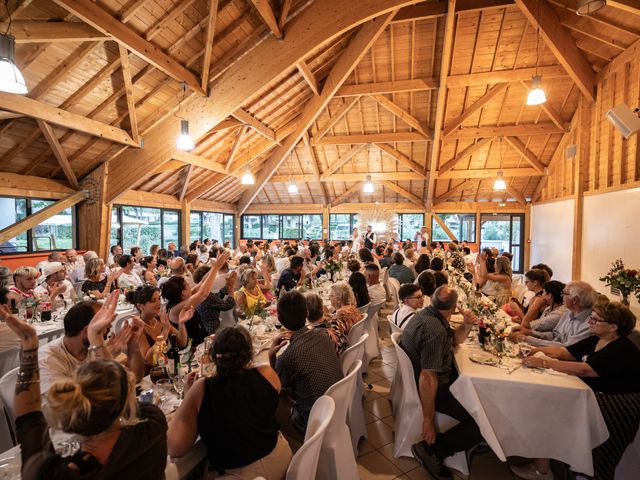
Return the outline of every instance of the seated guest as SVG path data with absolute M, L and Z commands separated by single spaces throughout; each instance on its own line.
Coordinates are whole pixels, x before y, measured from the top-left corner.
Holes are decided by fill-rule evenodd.
M 15 301 L 16 305 L 25 299 L 34 298 L 33 290 L 34 290 L 37 284 L 38 271 L 35 268 L 26 266 L 17 268 L 13 273 L 14 286 L 9 287 L 9 292 L 7 295 L 9 304 L 13 300 Z
M 264 295 L 258 285 L 258 272 L 250 268 L 244 270 L 240 275 L 240 280 L 241 288 L 235 294 L 236 307 L 239 314 L 249 318 L 255 313 L 258 307 L 265 308 L 269 303 Z
M 295 255 L 291 257 L 290 266 L 282 271 L 278 280 L 277 287 L 278 292 L 283 288 L 287 291 L 292 290 L 302 282 L 302 271 L 304 260 L 302 257 Z
M 523 364 L 527 366 L 554 370 L 579 377 L 594 391 L 611 437 L 593 451 L 595 479 L 613 479 L 616 467 L 628 445 L 634 440 L 640 421 L 640 351 L 628 337 L 635 327 L 636 319 L 627 306 L 617 303 L 598 302 L 588 316 L 588 337 L 569 346 L 550 346 L 533 350 L 543 352 L 547 357 L 530 357 L 523 359 Z M 521 478 L 553 478 L 548 459 L 539 459 L 526 466 L 510 467 Z
M 528 321 L 526 315 L 522 323 L 513 327 L 512 332 L 520 332 L 526 335 L 530 335 L 534 332 L 548 332 L 553 330 L 557 325 L 560 319 L 567 312 L 567 307 L 564 305 L 562 292 L 565 290 L 565 284 L 558 281 L 552 280 L 543 284 L 543 293 L 542 298 L 547 306 L 543 311 L 539 319 Z
M 127 292 L 126 297 L 127 301 L 135 306 L 139 313 L 143 324 L 144 334 L 140 336 L 139 347 L 147 365 L 151 365 L 153 361 L 152 356 L 152 348 L 155 344 L 158 336 L 162 336 L 166 342 L 170 335 L 177 335 L 178 346 L 181 350 L 187 346 L 188 340 L 185 322 L 189 320 L 193 314 L 193 309 L 183 309 L 179 317 L 179 328 L 177 329 L 170 323 L 167 314 L 161 315 L 161 306 L 160 293 L 156 286 L 146 285 Z
M 444 269 L 444 262 L 442 258 L 435 256 L 431 258 L 431 260 L 429 269 L 433 271 L 434 272 L 443 271 Z
M 424 270 L 418 277 L 415 282 L 421 289 L 424 296 L 424 300 L 423 307 L 430 305 L 433 294 L 436 288 L 436 280 L 435 276 L 433 272 L 429 270 Z
M 424 297 L 420 286 L 410 283 L 401 286 L 399 290 L 399 297 L 401 305 L 392 313 L 391 318 L 392 322 L 401 329 L 404 329 L 410 319 L 415 315 L 416 311 L 423 307 Z
M 34 289 L 34 294 L 39 297 L 49 297 L 51 304 L 54 309 L 61 308 L 68 304 L 72 304 L 76 298 L 76 294 L 72 284 L 65 278 L 66 275 L 64 265 L 60 262 L 51 262 L 45 266 L 43 271 L 44 283 Z
M 424 253 L 419 255 L 414 266 L 414 268 L 416 275 L 418 275 L 422 272 L 430 268 L 430 258 L 428 254 Z
M 73 283 L 82 282 L 86 280 L 85 269 L 86 265 L 88 261 L 94 258 L 98 258 L 97 252 L 89 250 L 83 256 L 83 261 L 78 263 L 74 270 L 68 275 L 69 280 Z
M 278 300 L 277 309 L 279 321 L 289 332 L 282 333 L 274 338 L 269 354 L 270 365 L 278 373 L 283 389 L 290 395 L 292 402 L 291 409 L 282 398 L 283 403 L 277 413 L 277 419 L 284 434 L 295 449 L 303 442 L 310 411 L 316 400 L 325 393 L 328 388 L 344 377 L 332 342 L 324 332 L 306 327 L 307 309 L 303 294 L 297 291 L 291 291 L 283 294 Z M 277 355 L 288 339 L 290 345 L 277 357 Z
M 141 259 L 139 263 L 142 268 L 142 273 L 141 277 L 144 283 L 149 284 L 153 286 L 157 286 L 157 280 L 155 270 L 157 265 L 157 261 L 155 257 L 151 256 L 146 256 Z
M 92 359 L 49 387 L 47 394 L 47 421 L 42 413 L 41 394 L 38 367 L 38 338 L 34 327 L 16 318 L 4 306 L 0 312 L 9 327 L 21 338 L 22 348 L 15 390 L 14 408 L 18 441 L 21 445 L 22 479 L 47 478 L 133 478 L 151 480 L 163 477 L 166 463 L 166 417 L 156 405 L 136 403 L 136 377 L 117 362 L 100 357 L 108 351 L 104 348 L 103 331 L 114 319 L 117 296 L 108 301 L 95 316 L 87 338 L 91 345 Z M 67 458 L 54 452 L 49 434 L 49 426 L 67 433 L 79 435 L 80 450 Z
M 9 288 L 12 274 L 11 270 L 8 267 L 4 266 L 0 266 L 0 289 Z
M 530 268 L 533 270 L 536 269 L 545 271 L 548 275 L 549 280 L 553 277 L 553 271 L 548 265 L 541 263 L 534 265 Z
M 463 323 L 455 330 L 450 326 L 449 319 L 455 310 L 458 297 L 457 292 L 447 286 L 442 286 L 435 291 L 431 305 L 415 314 L 401 334 L 399 343 L 411 360 L 421 402 L 423 415 L 422 428 L 423 441 L 412 446 L 412 452 L 433 478 L 453 478 L 451 473 L 442 463 L 444 459 L 457 452 L 467 450 L 483 440 L 477 425 L 471 416 L 450 392 L 449 388 L 457 376 L 453 361 L 453 347 L 465 342 L 472 327 L 477 320 L 471 311 L 463 311 Z M 435 412 L 441 412 L 461 422 L 444 433 L 436 433 Z
M 366 265 L 370 263 L 372 263 L 380 267 L 379 263 L 373 256 L 371 252 L 368 248 L 363 248 L 358 249 L 358 256 L 361 262 Z
M 289 248 L 284 252 L 284 256 L 276 261 L 275 264 L 276 273 L 281 274 L 285 269 L 289 268 L 290 264 L 290 260 L 297 252 L 293 249 Z
M 596 292 L 588 283 L 580 281 L 574 281 L 567 284 L 562 292 L 564 304 L 568 310 L 560 319 L 555 328 L 549 332 L 532 332 L 532 336 L 527 336 L 526 340 L 535 345 L 544 346 L 569 346 L 589 336 L 589 326 L 587 321 L 596 300 Z
M 381 304 L 386 302 L 386 291 L 384 286 L 380 282 L 379 275 L 380 271 L 377 265 L 369 263 L 365 267 L 365 272 L 364 272 L 367 282 L 370 301 L 373 305 Z
M 311 292 L 304 294 L 308 312 L 307 320 L 313 328 L 321 330 L 326 332 L 334 345 L 336 353 L 339 357 L 349 346 L 347 334 L 349 330 L 342 322 L 334 317 L 327 318 L 324 313 L 324 306 L 322 298 L 318 294 Z
M 415 279 L 415 274 L 412 269 L 405 265 L 404 266 L 405 259 L 402 254 L 398 252 L 394 254 L 394 264 L 389 269 L 389 276 L 398 280 L 400 284 L 412 283 Z
M 525 283 L 527 290 L 522 303 L 514 299 L 509 303 L 510 311 L 513 320 L 519 323 L 526 317 L 529 322 L 539 317 L 546 306 L 542 299 L 543 289 L 543 284 L 550 280 L 546 271 L 539 269 L 533 269 L 525 273 Z
M 346 335 L 354 324 L 361 320 L 362 316 L 355 304 L 355 297 L 352 289 L 346 281 L 340 281 L 331 285 L 330 290 L 330 297 L 331 305 L 335 310 L 332 317 L 341 324 Z
M 215 263 L 198 284 L 191 288 L 183 276 L 170 277 L 161 287 L 161 295 L 166 301 L 166 310 L 169 315 L 169 320 L 174 326 L 179 325 L 180 314 L 183 308 L 194 307 L 195 311 L 192 317 L 185 324 L 187 331 L 188 337 L 192 339 L 192 345 L 198 345 L 203 342 L 207 332 L 203 323 L 200 306 L 205 303 L 203 307 L 206 310 L 208 304 L 214 305 L 218 303 L 211 292 L 216 277 L 222 265 L 226 263 L 230 256 L 230 252 L 225 252 L 218 256 Z
M 64 253 L 63 263 L 65 267 L 65 274 L 69 279 L 74 270 L 79 266 L 83 265 L 84 262 L 82 257 L 78 257 L 76 249 L 67 249 Z
M 381 268 L 388 268 L 394 263 L 393 259 L 393 255 L 394 251 L 393 247 L 386 247 L 383 255 L 379 260 L 380 269 Z
M 361 263 L 356 259 L 349 259 L 347 263 L 347 270 L 348 270 L 353 273 L 356 272 L 360 272 L 362 267 Z
M 123 250 L 121 246 L 119 245 L 114 245 L 110 247 L 110 254 L 107 259 L 107 267 L 110 268 L 116 264 L 115 256 L 120 256 L 123 254 Z
M 91 341 L 91 333 L 95 334 L 95 329 L 100 329 L 101 339 L 105 336 L 109 325 L 102 325 L 99 320 L 103 317 L 95 317 L 97 312 L 101 311 L 101 306 L 96 302 L 83 302 L 72 307 L 64 317 L 64 335 L 40 347 L 40 357 L 41 385 L 42 391 L 46 392 L 53 383 L 70 378 L 80 365 L 89 360 L 89 346 L 95 346 L 93 353 L 99 354 L 100 358 L 109 359 L 117 357 L 122 353 L 126 354 L 126 363 L 135 374 L 138 381 L 142 378 L 144 371 L 144 361 L 139 348 L 139 336 L 142 332 L 142 323 L 136 316 L 131 324 L 127 324 L 106 343 L 102 340 L 98 343 Z M 112 293 L 103 304 L 110 308 L 111 303 L 117 304 L 118 296 L 117 291 Z M 101 352 L 95 352 L 99 345 Z
M 404 250 L 404 265 L 411 269 L 415 269 L 415 263 L 417 260 L 417 255 L 416 255 L 411 243 L 410 242 L 410 246 Z M 395 258 L 394 256 L 394 260 L 395 262 Z
M 440 286 L 447 285 L 448 283 L 448 276 L 446 272 L 442 271 L 436 271 L 434 274 L 435 283 L 435 287 L 436 289 L 440 287 Z
M 357 308 L 362 307 L 370 303 L 370 299 L 368 290 L 367 283 L 365 276 L 359 271 L 352 273 L 349 278 L 348 282 L 351 288 L 356 301 L 355 303 Z
M 20 339 L 4 322 L 0 322 L 0 354 L 8 354 L 11 350 L 17 356 L 19 352 L 18 351 L 21 343 Z M 8 305 L 8 289 L 4 287 L 0 287 L 0 305 Z M 0 267 L 0 269 L 7 267 Z
M 58 262 L 63 263 L 64 259 L 61 252 L 54 251 L 49 254 L 47 259 L 40 262 L 35 266 L 36 270 L 42 274 L 44 272 L 44 268 L 50 263 L 54 262 Z
M 495 273 L 489 273 L 486 268 L 486 262 L 487 258 L 485 253 L 479 253 L 478 259 L 476 284 L 481 286 L 481 292 L 488 296 L 499 307 L 509 302 L 511 296 L 512 276 L 512 271 L 510 262 L 507 257 L 498 257 L 495 262 Z
M 236 282 L 237 275 L 235 271 L 228 273 L 228 262 L 221 266 L 217 276 L 212 287 L 211 293 L 204 302 L 199 305 L 196 309 L 202 320 L 203 326 L 208 336 L 215 333 L 219 329 L 223 327 L 235 326 L 237 322 L 237 318 L 235 310 L 236 303 L 233 294 L 233 289 Z M 210 270 L 211 266 L 200 266 L 194 273 L 194 281 L 200 283 L 204 277 Z
M 133 257 L 129 255 L 122 255 L 118 261 L 118 265 L 121 267 L 121 271 L 117 281 L 118 288 L 127 289 L 136 288 L 143 285 L 143 283 L 139 276 L 132 271 L 135 264 Z
M 194 286 L 194 282 L 191 273 L 187 271 L 185 260 L 182 257 L 178 256 L 169 261 L 168 265 L 170 269 L 169 276 L 160 278 L 157 285 L 159 289 L 169 278 L 177 276 L 183 277 L 189 286 L 192 287 Z
M 82 292 L 96 298 L 100 299 L 108 297 L 115 282 L 123 270 L 112 270 L 108 276 L 104 276 L 106 268 L 102 259 L 96 257 L 88 260 L 84 265 L 85 273 L 84 275 L 86 279 L 83 283 L 81 289 Z
M 185 398 L 171 421 L 168 433 L 168 454 L 179 457 L 191 451 L 199 435 L 206 448 L 210 469 L 223 473 L 221 478 L 250 479 L 259 477 L 268 480 L 284 479 L 292 454 L 291 449 L 281 434 L 276 419 L 281 382 L 273 368 L 269 366 L 254 367 L 252 341 L 249 332 L 241 327 L 224 328 L 216 337 L 210 355 L 216 366 L 217 374 L 212 377 L 199 379 L 190 387 L 185 384 Z

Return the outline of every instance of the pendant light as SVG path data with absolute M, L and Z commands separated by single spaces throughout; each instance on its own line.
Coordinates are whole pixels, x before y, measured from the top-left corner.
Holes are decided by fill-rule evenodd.
M 588 16 L 593 14 L 599 10 L 606 6 L 606 0 L 581 0 L 578 4 L 576 10 L 576 14 L 580 16 Z
M 495 191 L 505 191 L 506 189 L 506 183 L 503 177 L 503 175 L 502 171 L 498 171 L 497 173 L 497 177 L 494 182 L 493 189 Z
M 532 79 L 532 88 L 529 92 L 526 103 L 527 105 L 532 106 L 539 105 L 545 103 L 547 99 L 544 91 L 541 86 L 541 76 L 537 72 L 539 60 L 539 47 L 540 25 L 539 23 L 540 19 L 540 2 L 543 0 L 537 0 L 537 23 L 536 46 L 536 67 L 535 74 Z
M 255 184 L 255 180 L 253 175 L 249 169 L 247 168 L 241 178 L 241 184 L 244 185 L 251 185 Z
M 188 120 L 180 117 L 181 106 L 184 101 L 186 94 L 187 86 L 186 82 L 181 82 L 182 99 L 179 105 L 177 117 L 180 118 L 181 132 L 176 141 L 176 146 L 179 150 L 186 151 L 190 151 L 194 149 L 195 145 L 189 133 L 189 124 Z
M 299 193 L 297 185 L 293 182 L 290 182 L 288 186 L 288 193 L 292 195 L 296 195 Z
M 374 193 L 374 186 L 371 179 L 371 175 L 366 175 L 366 180 L 363 186 L 363 193 Z
M 26 83 L 22 74 L 15 63 L 15 37 L 9 33 L 11 28 L 12 18 L 9 9 L 8 1 L 5 1 L 5 7 L 9 17 L 7 29 L 4 33 L 0 33 L 0 91 L 10 93 L 23 95 L 28 93 L 28 89 Z

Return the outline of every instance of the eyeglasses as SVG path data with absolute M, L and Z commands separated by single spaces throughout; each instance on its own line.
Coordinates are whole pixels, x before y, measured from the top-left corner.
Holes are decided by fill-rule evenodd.
M 561 294 L 562 296 L 566 296 L 570 295 L 570 293 L 566 291 L 562 291 Z
M 422 300 L 424 297 L 424 295 L 419 295 L 421 296 L 410 297 L 406 297 L 405 300 Z
M 594 317 L 593 313 L 587 317 L 587 319 L 589 322 L 598 323 L 603 323 L 612 324 L 613 322 L 608 321 Z

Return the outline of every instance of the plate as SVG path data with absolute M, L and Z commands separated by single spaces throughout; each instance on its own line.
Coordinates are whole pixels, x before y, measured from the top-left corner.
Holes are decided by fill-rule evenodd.
M 491 355 L 486 353 L 472 353 L 469 357 L 471 361 L 478 364 L 495 366 L 497 363 L 497 359 Z

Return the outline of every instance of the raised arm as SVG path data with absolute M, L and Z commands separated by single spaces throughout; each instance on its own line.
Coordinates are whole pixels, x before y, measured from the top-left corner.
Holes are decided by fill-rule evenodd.
M 193 295 L 186 301 L 185 307 L 189 305 L 196 307 L 205 300 L 205 299 L 212 290 L 213 284 L 218 272 L 224 263 L 226 263 L 230 256 L 229 252 L 224 252 L 217 257 L 215 262 L 209 271 L 198 285 L 197 291 L 192 290 Z

